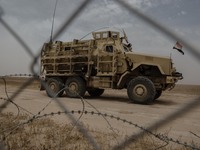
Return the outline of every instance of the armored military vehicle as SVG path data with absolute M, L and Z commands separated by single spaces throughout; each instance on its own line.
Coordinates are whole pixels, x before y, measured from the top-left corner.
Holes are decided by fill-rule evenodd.
M 58 97 L 64 94 L 69 97 L 74 98 L 79 97 L 83 97 L 87 91 L 93 97 L 102 95 L 105 89 L 114 89 L 118 90 L 123 89 L 127 89 L 127 93 L 130 100 L 136 103 L 146 104 L 150 103 L 159 98 L 163 91 L 174 87 L 176 82 L 183 78 L 181 73 L 176 72 L 176 70 L 173 66 L 172 60 L 169 58 L 154 56 L 138 54 L 132 51 L 132 45 L 128 42 L 126 34 L 120 37 L 120 32 L 114 31 L 92 32 L 93 38 L 88 40 L 79 40 L 75 39 L 69 42 L 56 41 L 54 42 L 45 43 L 41 51 L 41 74 L 44 78 L 46 92 L 49 97 Z

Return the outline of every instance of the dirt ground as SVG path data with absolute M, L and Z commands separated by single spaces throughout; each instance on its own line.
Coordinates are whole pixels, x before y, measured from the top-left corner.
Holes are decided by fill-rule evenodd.
M 52 112 L 64 111 L 58 105 L 57 100 L 61 103 L 71 111 L 72 110 L 76 111 L 78 110 L 82 110 L 90 112 L 92 111 L 97 112 L 97 110 L 102 113 L 116 116 L 136 124 L 143 127 L 147 127 L 163 119 L 170 114 L 178 110 L 184 106 L 187 105 L 195 99 L 200 98 L 200 86 L 188 85 L 178 85 L 174 90 L 170 91 L 164 92 L 160 98 L 151 105 L 143 105 L 131 103 L 128 98 L 126 90 L 105 90 L 105 93 L 101 97 L 97 98 L 91 98 L 86 94 L 83 101 L 79 99 L 73 99 L 65 97 L 58 98 L 55 100 L 53 100 L 46 95 L 45 91 L 40 91 L 38 87 L 38 82 L 33 83 L 17 95 L 14 100 L 15 103 L 20 106 L 27 110 L 33 114 L 36 114 L 40 111 L 49 103 L 49 104 L 40 114 L 48 114 Z M 200 106 L 198 106 L 183 116 L 179 116 L 179 117 L 173 120 L 169 120 L 167 124 L 161 128 L 156 129 L 154 132 L 164 134 L 171 138 L 179 140 L 185 142 L 192 142 L 200 144 Z M 80 121 L 90 128 L 98 131 L 109 132 L 114 132 L 109 128 L 112 127 L 115 132 L 128 136 L 139 132 L 142 130 L 132 125 L 107 117 L 106 119 L 98 115 L 84 114 L 80 119 Z M 7 92 L 10 98 L 18 89 L 20 85 L 25 81 L 21 78 L 12 78 L 7 80 Z M 67 123 L 72 123 L 67 116 L 63 114 L 61 115 L 52 116 L 51 118 L 62 124 Z M 18 111 L 14 105 L 10 104 L 5 108 L 4 107 L 3 112 L 12 112 L 17 113 Z M 0 81 L 0 97 L 2 98 L 6 98 L 5 87 L 3 81 Z M 79 118 L 80 114 L 76 113 L 78 114 L 74 114 L 75 118 Z M 20 113 L 28 113 L 21 109 L 20 109 Z M 4 101 L 1 98 L 0 104 L 2 104 Z

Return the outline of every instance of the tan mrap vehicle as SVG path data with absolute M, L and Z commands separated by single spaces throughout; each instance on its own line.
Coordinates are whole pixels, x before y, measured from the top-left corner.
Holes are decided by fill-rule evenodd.
M 144 104 L 152 102 L 161 96 L 162 91 L 173 88 L 176 82 L 183 78 L 181 73 L 176 72 L 176 70 L 173 66 L 172 60 L 168 58 L 137 54 L 132 51 L 131 43 L 128 43 L 125 33 L 123 37 L 120 37 L 120 33 L 115 31 L 103 31 L 101 32 L 92 32 L 93 39 L 87 40 L 74 40 L 70 42 L 62 42 L 60 41 L 45 43 L 41 52 L 41 74 L 44 78 L 43 85 L 45 87 L 47 95 L 51 97 L 55 97 L 63 95 L 64 92 L 66 96 L 74 98 L 77 97 L 83 97 L 87 91 L 93 97 L 102 95 L 105 89 L 127 89 L 129 99 L 134 102 Z

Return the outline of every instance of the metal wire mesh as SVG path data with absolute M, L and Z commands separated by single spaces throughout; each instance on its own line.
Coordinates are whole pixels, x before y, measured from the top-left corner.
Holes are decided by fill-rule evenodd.
M 157 122 L 146 128 L 141 127 L 138 125 L 123 119 L 113 116 L 105 114 L 92 112 L 88 112 L 84 110 L 78 111 L 69 111 L 69 108 L 65 106 L 62 102 L 53 97 L 53 99 L 58 105 L 62 110 L 62 112 L 47 114 L 40 116 L 40 112 L 36 115 L 35 115 L 25 123 L 22 123 L 22 125 L 28 123 L 34 119 L 42 117 L 49 115 L 61 114 L 62 113 L 69 117 L 72 122 L 79 130 L 88 141 L 92 145 L 93 149 L 100 149 L 101 147 L 95 140 L 94 138 L 82 123 L 73 116 L 74 113 L 96 114 L 100 115 L 104 117 L 108 117 L 116 119 L 133 125 L 141 129 L 141 132 L 131 135 L 129 138 L 114 146 L 113 149 L 121 149 L 129 145 L 145 135 L 151 133 L 156 137 L 165 139 L 167 141 L 172 141 L 180 144 L 180 142 L 174 140 L 167 137 L 163 137 L 159 135 L 153 133 L 152 130 L 159 128 L 169 123 L 173 120 L 188 113 L 195 108 L 199 107 L 200 103 L 200 97 L 195 99 L 185 106 L 175 112 L 172 113 Z M 2 17 L 3 10 L 0 6 L 0 22 L 6 29 L 16 40 L 24 49 L 27 54 L 31 56 L 32 60 L 31 71 L 34 76 L 30 78 L 27 82 L 20 86 L 16 92 L 0 106 L 0 113 L 2 113 L 3 109 L 11 103 L 14 103 L 16 97 L 28 86 L 36 79 L 38 79 L 37 72 L 34 68 L 37 64 L 40 54 L 34 55 L 30 48 L 12 28 L 6 23 Z M 134 8 L 124 1 L 120 0 L 116 0 L 120 7 L 124 8 L 132 14 L 136 15 L 147 23 L 166 35 L 167 36 L 172 39 L 181 41 L 187 49 L 190 49 L 190 52 L 195 59 L 200 60 L 200 52 L 189 43 L 184 40 L 180 37 L 173 33 L 165 27 L 158 22 L 156 22 L 150 18 L 147 14 L 144 14 L 138 10 Z M 52 39 L 54 40 L 60 36 L 69 26 L 71 24 L 76 20 L 77 16 L 79 16 L 88 4 L 92 2 L 91 0 L 84 0 L 77 8 L 68 19 L 67 17 L 65 21 L 61 26 L 54 35 Z M 181 143 L 183 145 L 195 149 L 199 149 L 188 144 Z M 10 132 L 16 128 L 17 127 L 13 127 Z M 45 83 L 41 83 L 45 86 Z

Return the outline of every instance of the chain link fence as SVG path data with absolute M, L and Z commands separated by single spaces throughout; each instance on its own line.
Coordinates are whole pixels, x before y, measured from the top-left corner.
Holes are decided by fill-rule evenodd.
M 185 115 L 195 108 L 199 107 L 200 103 L 200 97 L 195 99 L 180 109 L 168 115 L 164 118 L 156 122 L 149 127 L 145 128 L 137 124 L 122 118 L 116 116 L 103 113 L 99 111 L 85 100 L 81 96 L 81 100 L 83 105 L 83 110 L 71 110 L 65 105 L 64 105 L 62 101 L 58 101 L 55 97 L 53 99 L 61 109 L 62 111 L 57 112 L 53 112 L 46 114 L 41 115 L 41 112 L 45 110 L 51 102 L 51 99 L 49 102 L 44 108 L 35 115 L 31 112 L 16 104 L 15 101 L 16 97 L 21 93 L 31 84 L 36 80 L 40 79 L 35 69 L 40 56 L 40 52 L 35 56 L 29 47 L 20 37 L 9 25 L 2 17 L 4 11 L 0 6 L 0 22 L 6 29 L 15 39 L 23 48 L 26 53 L 31 56 L 32 60 L 31 68 L 32 74 L 28 76 L 31 76 L 31 78 L 17 89 L 17 91 L 9 97 L 5 98 L 1 97 L 0 99 L 5 102 L 0 106 L 0 114 L 8 105 L 12 104 L 16 105 L 18 109 L 22 109 L 28 113 L 33 115 L 32 117 L 26 121 L 21 123 L 16 126 L 9 128 L 9 134 L 5 135 L 4 140 L 8 136 L 13 133 L 13 131 L 20 127 L 30 123 L 37 119 L 42 118 L 49 116 L 52 116 L 64 114 L 67 118 L 71 118 L 70 119 L 75 128 L 76 126 L 80 132 L 88 142 L 89 142 L 93 149 L 101 149 L 101 145 L 99 145 L 93 136 L 88 130 L 83 123 L 82 124 L 79 120 L 83 114 L 92 115 L 96 115 L 104 118 L 109 125 L 112 131 L 112 126 L 107 119 L 107 118 L 116 120 L 124 123 L 129 124 L 141 130 L 138 134 L 133 134 L 127 138 L 123 141 L 117 143 L 112 149 L 123 149 L 127 147 L 132 143 L 135 142 L 146 135 L 149 134 L 167 143 L 172 142 L 179 144 L 192 149 L 200 149 L 197 145 L 191 145 L 187 143 L 176 140 L 164 135 L 155 133 L 153 131 L 164 126 L 168 124 L 173 120 L 181 116 Z M 139 17 L 148 24 L 172 39 L 180 41 L 186 48 L 190 50 L 191 55 L 197 60 L 200 61 L 200 53 L 197 49 L 177 35 L 176 35 L 158 22 L 156 22 L 149 17 L 133 7 L 124 1 L 120 0 L 114 1 L 121 7 L 125 9 L 130 13 Z M 68 19 L 67 17 L 65 21 L 62 25 L 57 31 L 52 38 L 54 40 L 60 36 L 62 32 L 68 29 L 69 25 L 73 23 L 76 19 L 82 12 L 93 0 L 85 0 L 76 9 Z M 85 110 L 84 106 L 85 102 L 92 106 L 96 111 L 89 111 Z M 6 90 L 6 82 L 3 75 L 1 78 L 5 85 L 5 92 Z M 74 117 L 74 114 L 81 114 L 78 120 Z M 26 74 L 20 74 L 19 76 L 27 76 Z M 41 80 L 43 86 L 46 86 L 44 82 Z M 198 136 L 197 134 L 193 133 L 194 135 Z

